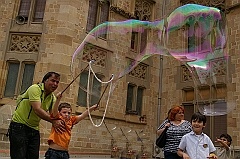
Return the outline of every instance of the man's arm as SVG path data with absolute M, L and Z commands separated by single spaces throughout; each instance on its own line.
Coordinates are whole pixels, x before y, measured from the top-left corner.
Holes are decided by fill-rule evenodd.
M 52 123 L 52 124 L 56 131 L 60 133 L 64 132 L 66 128 L 65 127 L 64 121 L 60 120 L 53 120 L 50 116 L 50 114 L 41 108 L 41 102 L 37 101 L 38 102 L 30 102 L 31 105 L 35 113 L 42 119 L 51 123 Z M 60 98 L 58 102 L 57 104 L 57 100 L 54 105 L 55 109 L 57 110 L 51 110 L 53 111 L 57 111 L 58 107 L 58 104 L 60 100 Z M 56 108 L 55 105 L 56 105 L 57 105 Z
M 42 119 L 44 120 L 52 123 L 52 121 L 50 117 L 50 114 L 41 108 L 41 102 L 39 101 L 33 101 L 35 102 L 30 102 L 31 105 L 34 111 L 37 115 L 38 116 Z

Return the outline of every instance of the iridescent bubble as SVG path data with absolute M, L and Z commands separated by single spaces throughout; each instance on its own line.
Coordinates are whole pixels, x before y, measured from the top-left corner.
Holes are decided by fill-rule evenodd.
M 130 57 L 133 57 L 122 70 L 114 74 L 114 78 L 112 90 L 109 90 L 112 92 L 116 85 L 118 80 L 133 70 L 139 63 L 144 61 L 154 55 L 170 56 L 183 63 L 189 70 L 192 74 L 196 91 L 202 85 L 209 85 L 209 77 L 213 85 L 218 84 L 216 77 L 212 70 L 213 69 L 209 64 L 210 61 L 218 58 L 227 58 L 227 56 L 223 50 L 226 44 L 225 27 L 225 21 L 223 15 L 219 9 L 195 4 L 187 4 L 176 9 L 166 18 L 162 20 L 152 21 L 145 21 L 130 19 L 131 20 L 112 22 L 106 22 L 99 25 L 89 32 L 83 41 L 73 54 L 71 64 L 71 72 L 74 77 L 76 73 L 79 73 L 78 69 L 84 53 L 84 46 L 89 45 L 88 49 L 91 49 L 91 42 L 95 42 L 100 36 L 110 40 L 108 41 L 115 44 L 121 43 L 121 39 L 125 39 L 129 41 L 129 45 L 125 48 L 131 48 L 131 35 L 134 33 L 145 35 L 147 35 L 147 40 L 143 41 L 143 43 L 138 54 L 130 55 Z M 202 100 L 202 94 L 198 92 L 197 100 Z M 90 92 L 88 93 L 97 94 L 103 90 L 102 88 L 97 92 Z M 212 109 L 204 109 L 204 111 L 211 112 Z M 122 58 L 117 55 L 113 57 Z M 118 54 L 117 51 L 112 54 Z M 90 60 L 97 60 L 93 58 Z M 220 103 L 214 102 L 218 105 Z

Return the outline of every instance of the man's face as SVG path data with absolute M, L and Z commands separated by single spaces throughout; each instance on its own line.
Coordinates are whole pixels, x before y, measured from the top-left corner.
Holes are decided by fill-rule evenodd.
M 55 73 L 54 75 L 53 73 L 52 76 L 47 79 L 44 83 L 45 92 L 48 94 L 49 93 L 53 92 L 57 89 L 60 79 L 60 77 L 56 77 Z

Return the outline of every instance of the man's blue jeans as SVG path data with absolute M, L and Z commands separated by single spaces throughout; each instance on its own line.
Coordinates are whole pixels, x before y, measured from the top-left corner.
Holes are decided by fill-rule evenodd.
M 39 131 L 31 128 L 23 124 L 14 122 L 12 122 L 11 121 L 9 130 L 10 148 L 10 153 L 11 159 L 39 159 L 39 155 L 40 139 L 40 135 Z
M 68 151 L 56 150 L 55 150 L 51 148 L 49 148 L 45 154 L 45 159 L 69 159 L 69 155 Z

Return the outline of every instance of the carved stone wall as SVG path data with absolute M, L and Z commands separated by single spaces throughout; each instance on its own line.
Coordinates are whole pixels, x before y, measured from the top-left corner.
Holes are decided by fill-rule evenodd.
M 145 65 L 140 63 L 141 64 L 139 64 L 128 74 L 131 76 L 139 79 L 146 80 L 147 76 L 147 68 L 149 68 Z
M 135 7 L 135 15 L 137 19 L 142 20 L 150 20 L 152 13 L 152 6 L 153 2 L 146 0 L 136 0 Z
M 203 5 L 208 6 L 219 8 L 219 9 L 224 10 L 226 9 L 225 0 L 180 0 L 180 1 L 183 5 L 186 4 L 190 3 L 199 4 Z
M 82 60 L 86 62 L 88 62 L 92 60 L 94 60 L 94 65 L 100 66 L 101 67 L 106 68 L 106 64 L 107 56 L 108 53 L 112 53 L 111 52 L 103 48 L 101 48 L 99 47 L 88 43 L 88 44 L 85 45 L 84 48 Z
M 204 79 L 212 78 L 212 76 L 218 77 L 221 76 L 226 76 L 227 74 L 227 62 L 225 58 L 218 58 L 211 60 L 207 63 L 208 69 L 203 69 L 197 68 L 198 77 Z M 183 65 L 182 67 L 181 65 L 182 75 L 182 81 L 184 82 L 188 81 L 192 81 L 192 74 L 187 67 Z M 193 71 L 194 73 L 194 70 Z
M 23 53 L 30 52 L 39 52 L 39 48 L 41 36 L 39 35 L 33 35 L 17 34 L 12 34 L 10 39 L 10 43 L 9 46 L 8 51 L 15 52 L 25 52 Z
M 191 73 L 185 65 L 183 65 L 181 66 L 182 78 L 181 77 L 182 81 L 192 81 L 192 74 Z

